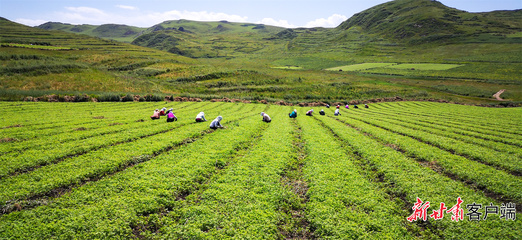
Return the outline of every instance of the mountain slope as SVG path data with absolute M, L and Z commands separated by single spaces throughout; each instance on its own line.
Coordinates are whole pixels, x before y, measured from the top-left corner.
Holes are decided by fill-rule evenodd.
M 185 20 L 176 20 L 172 21 L 167 21 L 153 26 L 146 30 L 144 34 L 135 39 L 132 43 L 136 45 L 153 48 L 195 58 L 203 58 L 228 57 L 256 52 L 261 50 L 268 46 L 271 46 L 276 39 L 268 40 L 279 32 L 285 31 L 285 28 L 270 26 L 259 24 L 237 23 L 225 21 L 213 22 L 201 22 Z
M 507 34 L 513 33 L 521 31 L 522 24 L 521 21 L 515 21 L 513 15 L 520 15 L 520 11 L 503 11 L 495 13 L 470 13 L 452 8 L 448 7 L 437 1 L 431 0 L 397 0 L 378 5 L 357 14 L 341 24 L 338 29 L 346 30 L 355 27 L 359 27 L 369 33 L 378 34 L 396 39 L 417 39 L 430 37 L 431 39 L 452 38 L 459 36 L 466 36 L 484 33 Z
M 47 22 L 36 27 L 47 30 L 58 30 L 72 33 L 83 34 L 90 36 L 116 40 L 124 42 L 132 42 L 135 38 L 143 33 L 147 28 L 142 28 L 131 26 L 116 24 L 90 25 L 89 24 L 75 25 L 65 23 L 53 22 Z
M 169 69 L 174 68 L 182 70 L 196 62 L 195 60 L 157 50 L 124 43 L 61 31 L 35 28 L 12 22 L 6 19 L 0 19 L 0 99 L 16 99 L 20 94 L 33 96 L 57 92 L 85 92 L 157 92 L 161 89 L 146 76 L 153 76 L 170 71 Z

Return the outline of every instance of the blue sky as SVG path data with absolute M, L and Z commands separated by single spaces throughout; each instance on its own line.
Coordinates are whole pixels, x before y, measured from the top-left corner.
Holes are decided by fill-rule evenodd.
M 213 21 L 226 20 L 236 22 L 260 23 L 285 27 L 335 27 L 354 14 L 374 6 L 389 1 L 386 0 L 247 0 L 132 0 L 0 0 L 0 16 L 32 27 L 49 21 L 76 24 L 92 24 L 96 25 L 110 23 L 123 24 L 142 27 L 148 27 L 167 20 L 185 19 L 201 21 Z M 522 9 L 522 0 L 439 0 L 447 6 L 470 12 L 484 12 L 498 10 L 507 10 Z

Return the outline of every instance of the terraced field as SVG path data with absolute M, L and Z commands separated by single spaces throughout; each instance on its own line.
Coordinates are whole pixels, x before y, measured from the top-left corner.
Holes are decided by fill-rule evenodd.
M 522 236 L 521 213 L 516 209 L 522 202 L 522 108 L 495 109 L 425 102 L 371 103 L 370 108 L 342 109 L 340 116 L 334 116 L 332 108 L 324 108 L 326 115 L 305 116 L 306 108 L 297 108 L 298 118 L 290 119 L 287 114 L 296 107 L 272 105 L 210 102 L 159 103 L 61 103 L 1 102 L 0 112 L 0 239 L 116 239 L 120 238 L 157 239 L 285 239 L 469 239 L 473 238 L 516 239 Z M 155 108 L 173 108 L 179 121 L 167 123 L 164 117 L 154 121 L 149 118 Z M 209 121 L 221 114 L 225 129 L 210 130 L 209 122 L 196 123 L 193 118 L 202 110 Z M 262 122 L 259 114 L 262 110 L 271 116 L 272 123 Z M 454 211 L 459 199 L 462 212 Z

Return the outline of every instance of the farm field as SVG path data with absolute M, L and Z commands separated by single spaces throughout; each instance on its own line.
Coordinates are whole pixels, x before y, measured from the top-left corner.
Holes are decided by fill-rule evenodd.
M 327 115 L 319 115 L 320 107 L 314 107 L 314 116 L 304 115 L 310 108 L 274 105 L 215 102 L 86 102 L 82 103 L 0 102 L 0 239 L 227 239 L 362 239 L 516 239 L 522 235 L 521 211 L 522 195 L 522 108 L 488 108 L 429 102 L 395 102 L 370 104 L 368 108 L 341 108 L 341 116 L 334 116 L 335 107 L 324 109 Z M 151 121 L 153 109 L 172 108 L 179 120 L 168 124 L 165 117 Z M 223 116 L 224 129 L 210 130 L 209 123 L 219 115 Z M 208 122 L 196 123 L 194 117 L 203 110 Z M 261 122 L 260 112 L 266 112 L 272 119 L 271 123 Z M 298 118 L 290 119 L 287 114 L 297 108 Z M 454 210 L 459 205 L 462 212 Z
M 458 67 L 463 66 L 458 64 L 445 64 L 423 63 L 399 64 L 395 63 L 364 63 L 360 64 L 357 64 L 337 67 L 325 69 L 325 70 L 336 71 L 342 70 L 343 71 L 360 71 L 372 69 L 385 68 L 397 69 L 406 70 L 425 70 L 423 71 L 432 70 L 447 70 Z

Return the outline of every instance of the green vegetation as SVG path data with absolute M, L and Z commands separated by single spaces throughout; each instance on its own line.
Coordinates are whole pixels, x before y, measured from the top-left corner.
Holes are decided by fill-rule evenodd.
M 357 71 L 370 69 L 375 68 L 386 67 L 391 66 L 396 64 L 392 63 L 363 63 L 361 64 L 357 64 L 345 66 L 343 66 L 331 68 L 326 69 L 326 70 L 335 71 Z
M 424 70 L 422 71 L 431 70 L 447 70 L 458 67 L 462 66 L 463 65 L 453 64 L 398 64 L 400 65 L 389 66 L 389 68 L 396 69 L 401 69 L 420 70 Z
M 489 214 L 486 220 L 470 221 L 470 204 L 475 203 L 484 205 L 478 211 L 484 214 L 486 206 L 522 202 L 520 175 L 522 121 L 520 108 L 485 108 L 441 103 L 419 102 L 378 103 L 356 109 L 341 109 L 341 116 L 333 116 L 333 108 L 325 108 L 326 115 L 304 116 L 308 108 L 272 105 L 215 102 L 71 103 L 3 102 L 0 131 L 0 155 L 2 163 L 0 170 L 0 238 L 48 239 L 53 238 L 104 238 L 191 239 L 256 238 L 263 237 L 273 239 L 295 237 L 325 239 L 349 238 L 412 239 L 454 239 L 481 238 L 512 239 L 522 234 L 520 220 L 501 219 L 500 214 Z M 449 211 L 440 221 L 433 218 L 408 222 L 416 198 L 431 202 L 427 215 L 436 210 L 443 201 L 449 210 L 459 198 L 463 199 L 463 220 L 454 222 Z M 195 123 L 194 118 L 202 110 L 210 120 L 221 114 L 225 129 L 210 130 L 207 123 Z M 178 120 L 168 124 L 163 116 L 159 121 L 150 119 L 153 110 L 160 107 L 173 108 Z M 262 122 L 259 114 L 262 110 L 272 117 L 272 123 Z M 286 115 L 295 108 L 299 118 L 291 119 Z M 46 117 L 34 118 L 44 111 Z
M 522 11 L 497 11 L 489 13 L 470 13 L 447 7 L 436 1 L 422 0 L 396 0 L 373 7 L 354 16 L 336 28 L 304 28 L 288 29 L 258 24 L 219 22 L 198 22 L 186 20 L 166 21 L 148 28 L 109 24 L 99 26 L 47 23 L 37 28 L 29 28 L 1 18 L 0 35 L 0 100 L 20 100 L 27 96 L 38 97 L 55 94 L 120 95 L 142 95 L 150 94 L 210 99 L 233 98 L 254 101 L 319 102 L 381 101 L 393 99 L 438 100 L 468 104 L 518 106 L 522 100 L 521 76 L 522 72 L 521 17 Z M 494 99 L 492 95 L 502 89 L 507 89 L 502 95 L 503 102 Z

